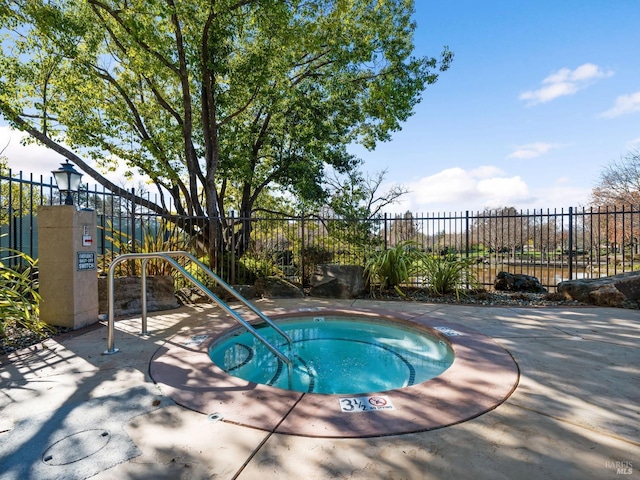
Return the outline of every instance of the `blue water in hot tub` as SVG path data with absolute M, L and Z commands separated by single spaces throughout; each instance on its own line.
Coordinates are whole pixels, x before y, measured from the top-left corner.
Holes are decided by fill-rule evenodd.
M 257 328 L 260 334 L 292 360 L 290 368 L 251 334 L 243 330 L 213 342 L 209 349 L 209 355 L 215 364 L 229 374 L 253 382 L 301 392 L 328 394 L 348 394 L 380 392 L 405 387 L 424 382 L 442 373 L 453 363 L 454 355 L 450 344 L 424 327 L 414 327 L 386 320 L 372 320 L 355 317 L 305 317 L 278 323 L 279 327 L 293 339 L 291 346 L 273 329 L 266 326 Z

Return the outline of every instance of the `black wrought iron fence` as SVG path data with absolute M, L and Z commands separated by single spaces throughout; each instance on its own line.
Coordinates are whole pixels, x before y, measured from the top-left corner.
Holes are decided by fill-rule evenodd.
M 219 251 L 215 252 L 215 270 L 233 284 L 252 283 L 258 276 L 277 275 L 307 286 L 317 265 L 328 263 L 363 265 L 368 255 L 406 241 L 414 242 L 424 251 L 434 255 L 452 255 L 476 260 L 474 270 L 483 286 L 491 287 L 498 272 L 505 271 L 535 276 L 551 291 L 562 279 L 595 278 L 640 269 L 640 206 L 604 208 L 594 207 L 519 211 L 509 208 L 494 211 L 385 215 L 370 219 L 349 219 L 315 215 L 293 216 L 255 216 L 248 219 L 235 217 L 232 211 L 225 220 Z M 98 221 L 97 251 L 104 270 L 117 254 L 139 251 L 187 250 L 208 261 L 209 253 L 205 238 L 197 233 L 206 230 L 208 219 L 158 215 L 101 187 L 82 188 L 79 196 L 78 207 L 95 209 Z M 10 172 L 0 177 L 0 248 L 0 261 L 17 262 L 5 249 L 13 249 L 37 258 L 37 206 L 60 204 L 60 196 L 52 180 L 37 179 Z M 149 263 L 154 273 L 168 273 L 166 265 Z M 125 265 L 121 274 L 137 274 L 135 265 Z M 421 286 L 422 278 L 418 275 L 409 281 L 413 286 Z M 250 235 L 250 242 L 240 242 L 241 235 Z
M 11 250 L 22 252 L 34 258 L 38 257 L 37 209 L 43 205 L 57 205 L 65 203 L 53 179 L 36 178 L 31 174 L 26 178 L 22 172 L 13 173 L 10 169 L 0 176 L 0 260 L 11 264 L 22 261 L 11 254 Z M 136 238 L 141 236 L 141 220 L 138 216 L 143 212 L 130 202 L 104 188 L 95 185 L 91 188 L 85 185 L 76 195 L 76 205 L 80 208 L 94 209 L 97 213 L 98 233 L 96 247 L 99 255 L 108 258 L 136 245 Z

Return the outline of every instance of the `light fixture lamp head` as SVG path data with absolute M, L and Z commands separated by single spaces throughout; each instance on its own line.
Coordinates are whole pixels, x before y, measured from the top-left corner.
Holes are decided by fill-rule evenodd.
M 64 205 L 73 205 L 73 193 L 79 191 L 82 174 L 76 171 L 73 164 L 72 165 L 67 158 L 66 163 L 61 163 L 61 168 L 52 172 L 59 190 L 61 194 L 66 194 Z

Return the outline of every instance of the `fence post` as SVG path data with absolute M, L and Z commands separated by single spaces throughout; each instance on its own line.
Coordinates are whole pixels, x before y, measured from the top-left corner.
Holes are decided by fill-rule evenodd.
M 465 257 L 468 258 L 469 256 L 469 212 L 467 209 L 465 212 Z
M 34 217 L 31 213 L 29 216 L 29 251 L 33 253 L 34 251 Z M 30 173 L 29 180 L 29 212 L 34 212 L 34 200 L 33 187 L 34 183 L 33 178 L 33 173 Z
M 16 250 L 17 248 L 17 226 L 15 220 L 15 216 L 13 207 L 14 203 L 13 196 L 13 178 L 11 169 L 9 169 L 9 178 L 8 201 L 8 210 L 9 214 L 8 221 L 8 232 L 9 248 Z M 10 265 L 15 265 L 15 260 L 11 258 Z
M 383 228 L 384 234 L 384 250 L 387 250 L 388 246 L 388 241 L 387 222 L 387 213 L 384 213 L 384 230 Z
M 235 240 L 235 212 L 232 208 L 229 213 L 230 219 L 230 237 L 231 243 L 230 276 L 230 282 L 233 286 L 235 283 L 235 247 L 236 249 Z
M 573 252 L 573 207 L 569 207 L 569 219 L 568 246 L 569 250 L 568 251 L 568 257 L 569 269 L 568 274 L 569 280 L 573 280 L 573 261 L 574 257 Z
M 131 252 L 134 253 L 136 252 L 136 242 L 135 219 L 135 189 L 136 188 L 132 187 L 131 192 L 132 196 L 131 199 Z
M 622 260 L 623 270 L 624 272 L 625 256 L 625 234 L 626 230 L 625 225 L 625 206 L 624 204 L 620 207 L 622 208 L 621 217 L 622 217 L 621 222 L 621 230 L 622 228 L 621 237 L 621 248 Z
M 300 279 L 300 283 L 304 286 L 305 286 L 304 281 L 305 277 L 304 275 L 305 271 L 304 250 L 304 239 L 305 235 L 304 230 L 304 213 L 303 211 L 301 220 L 302 240 L 300 246 L 301 247 L 300 252 L 300 266 L 302 271 L 301 272 L 302 275 Z

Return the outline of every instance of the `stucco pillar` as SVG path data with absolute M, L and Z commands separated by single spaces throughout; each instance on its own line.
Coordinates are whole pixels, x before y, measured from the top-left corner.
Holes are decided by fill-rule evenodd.
M 40 319 L 48 324 L 76 329 L 96 322 L 98 318 L 97 255 L 96 243 L 97 233 L 96 211 L 82 210 L 78 211 L 75 206 L 68 205 L 40 206 L 38 212 L 38 239 L 39 291 L 42 298 L 40 306 Z

